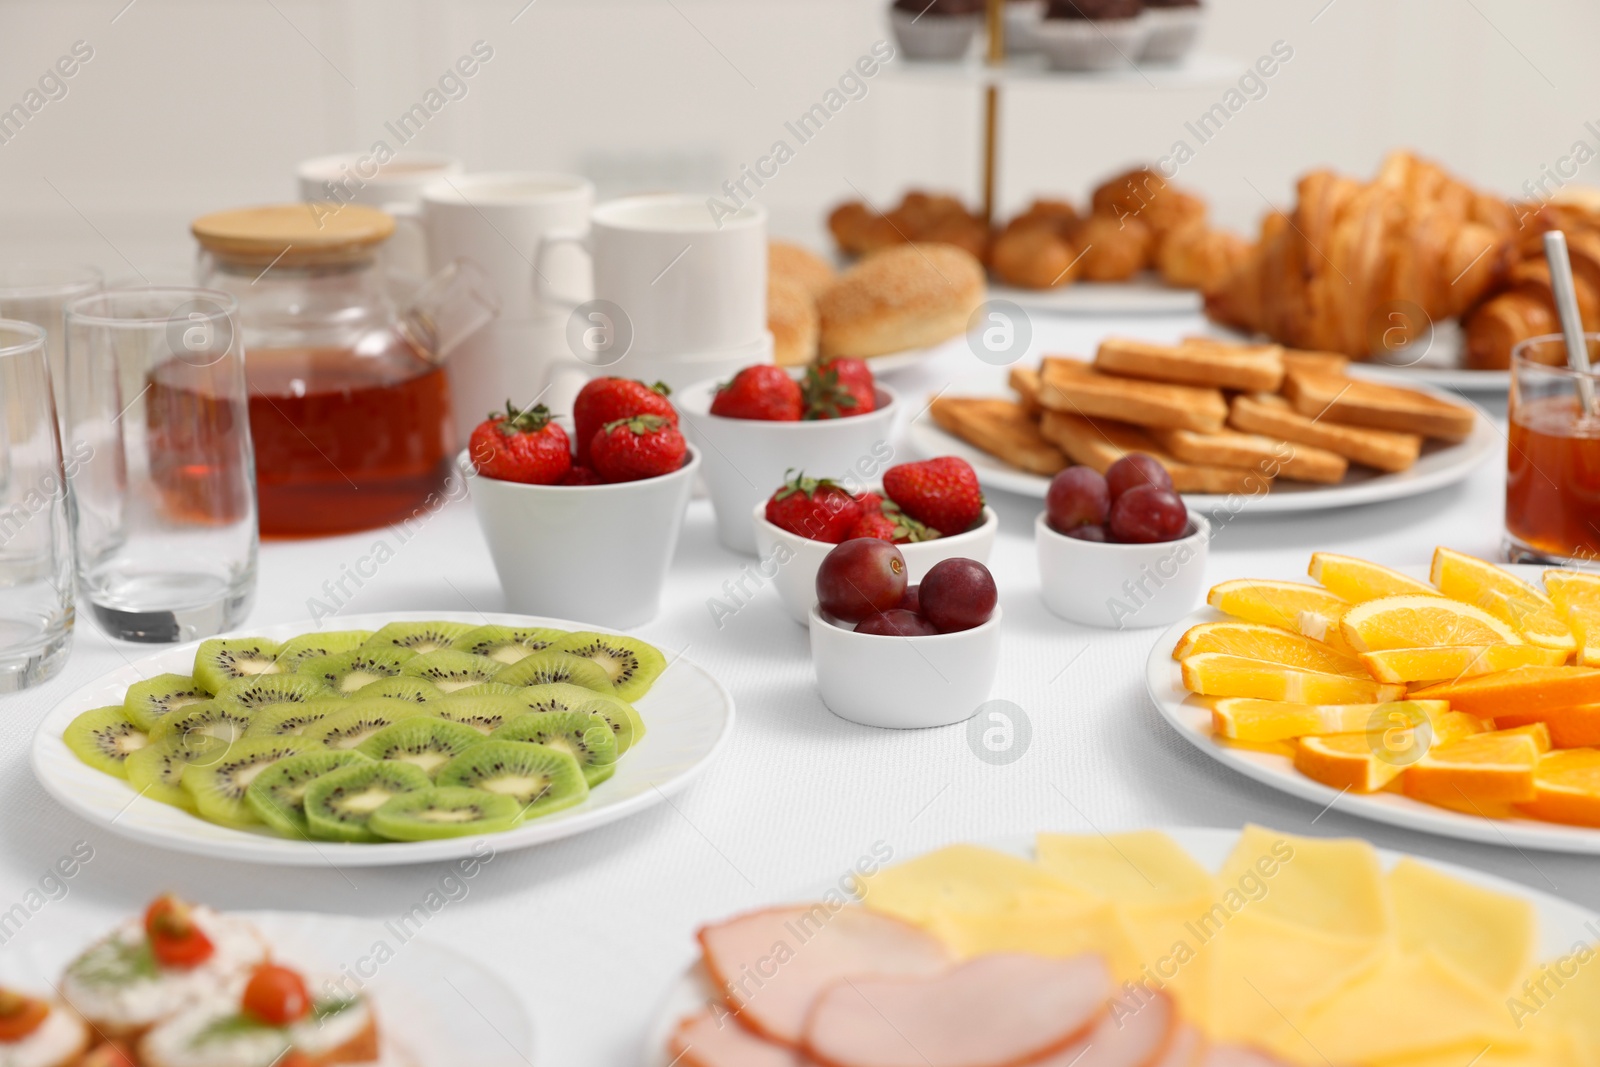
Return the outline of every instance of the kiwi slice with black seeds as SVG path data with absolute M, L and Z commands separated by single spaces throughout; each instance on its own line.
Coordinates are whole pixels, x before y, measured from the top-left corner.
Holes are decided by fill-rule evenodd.
M 192 796 L 182 788 L 182 773 L 189 764 L 208 765 L 223 759 L 231 744 L 204 734 L 178 734 L 162 740 L 158 740 L 131 754 L 125 764 L 129 784 L 141 795 L 172 806 L 194 811 Z
M 587 785 L 592 788 L 613 775 L 619 754 L 617 740 L 604 718 L 581 711 L 524 714 L 493 732 L 492 739 L 533 743 L 567 753 L 575 759 L 582 770 Z
M 418 655 L 405 663 L 403 671 L 406 676 L 420 678 L 431 683 L 442 692 L 449 693 L 494 680 L 504 664 L 484 656 L 450 650 L 442 650 Z
M 366 842 L 381 840 L 367 827 L 372 814 L 395 796 L 431 787 L 432 783 L 426 773 L 408 763 L 372 761 L 331 771 L 314 779 L 305 790 L 303 808 L 311 835 L 317 839 L 333 841 Z
M 370 817 L 369 829 L 381 837 L 401 841 L 422 841 L 498 833 L 515 827 L 522 819 L 522 808 L 514 798 L 461 787 L 433 787 L 399 795 L 389 800 Z
M 336 693 L 347 696 L 355 694 L 368 685 L 402 676 L 404 663 L 417 655 L 413 650 L 392 647 L 366 647 L 347 653 L 309 659 L 301 663 L 299 674 L 316 678 Z
M 360 647 L 373 636 L 373 631 L 351 630 L 319 632 L 301 635 L 281 644 L 276 661 L 284 672 L 296 672 L 306 660 L 350 652 Z
M 450 696 L 428 709 L 428 714 L 470 727 L 483 735 L 487 735 L 514 719 L 529 713 L 529 709 L 517 696 L 522 690 L 510 686 L 510 694 L 495 694 L 480 696 L 469 695 L 464 691 Z
M 455 650 L 488 657 L 502 664 L 515 663 L 533 653 L 545 650 L 558 640 L 566 635 L 566 631 L 544 628 L 517 628 L 495 625 L 487 625 L 473 629 L 456 640 L 451 647 Z
M 302 754 L 315 748 L 315 743 L 303 738 L 280 737 L 244 739 L 234 743 L 220 758 L 213 761 L 191 762 L 181 770 L 181 787 L 190 794 L 200 815 L 215 823 L 236 827 L 248 826 L 260 822 L 244 798 L 254 779 L 281 759 Z
M 454 641 L 474 629 L 470 624 L 435 621 L 422 622 L 398 622 L 385 625 L 371 637 L 367 643 L 368 648 L 391 647 L 406 649 L 419 653 L 427 653 L 450 648 Z
M 309 701 L 303 704 L 279 704 L 266 707 L 254 714 L 244 736 L 252 738 L 261 737 L 305 736 L 318 724 L 331 715 L 346 710 L 351 706 L 351 702 L 337 697 L 330 697 Z
M 254 711 L 277 704 L 302 704 L 336 695 L 319 680 L 308 675 L 292 674 L 276 674 L 247 679 L 241 679 L 225 684 L 217 693 L 215 699 L 219 702 Z
M 225 743 L 231 743 L 244 737 L 253 720 L 254 713 L 238 706 L 214 701 L 189 706 L 161 719 L 150 733 L 151 741 L 162 741 L 172 737 L 206 736 L 215 738 Z
M 359 699 L 382 698 L 417 704 L 430 704 L 442 700 L 445 695 L 437 686 L 422 678 L 402 675 L 373 682 L 361 688 L 354 696 Z
M 127 778 L 126 761 L 130 756 L 150 743 L 147 732 L 132 721 L 126 713 L 124 706 L 116 705 L 83 712 L 65 728 L 63 739 L 68 748 L 83 762 L 96 769 L 119 778 Z
M 275 661 L 281 647 L 278 642 L 263 638 L 238 638 L 234 639 L 210 639 L 201 643 L 194 660 L 193 679 L 198 685 L 214 694 L 229 682 L 262 675 L 282 673 L 284 669 Z
M 636 701 L 646 694 L 667 666 L 664 656 L 653 646 L 634 638 L 596 632 L 573 632 L 555 643 L 554 649 L 590 660 L 604 670 L 614 689 L 615 695 L 626 701 Z
M 578 763 L 569 754 L 540 745 L 511 741 L 486 740 L 470 748 L 444 766 L 435 778 L 438 785 L 460 786 L 511 797 L 522 807 L 522 818 L 536 817 L 578 804 L 588 795 L 588 787 Z
M 504 683 L 497 681 L 476 684 L 450 694 L 451 697 L 472 697 L 514 695 L 520 692 L 523 687 Z
M 417 766 L 432 777 L 449 761 L 472 746 L 483 742 L 484 738 L 480 732 L 467 725 L 438 718 L 419 716 L 400 721 L 379 731 L 356 748 L 373 759 L 405 762 Z
M 193 704 L 202 703 L 212 698 L 211 693 L 189 676 L 168 673 L 159 675 L 139 682 L 130 687 L 125 695 L 123 706 L 130 720 L 146 731 L 152 730 L 160 719 L 173 712 Z
M 497 682 L 523 687 L 551 684 L 569 684 L 581 686 L 597 692 L 611 694 L 614 689 L 609 675 L 591 660 L 557 651 L 545 651 L 529 655 L 515 664 L 506 667 L 494 678 Z
M 346 709 L 330 715 L 309 729 L 306 735 L 332 749 L 354 749 L 381 730 L 405 719 L 426 714 L 425 706 L 390 700 L 359 700 L 350 702 Z
M 372 762 L 369 757 L 356 750 L 340 751 L 319 749 L 285 757 L 262 771 L 248 786 L 245 799 L 252 812 L 262 823 L 286 836 L 301 839 L 309 838 L 310 832 L 304 809 L 305 792 L 316 778 L 344 767 Z
M 619 755 L 633 746 L 645 733 L 645 726 L 638 714 L 627 702 L 573 685 L 556 683 L 548 685 L 532 686 L 521 690 L 516 698 L 530 711 L 537 713 L 571 712 L 580 711 L 603 718 L 610 727 L 617 741 Z

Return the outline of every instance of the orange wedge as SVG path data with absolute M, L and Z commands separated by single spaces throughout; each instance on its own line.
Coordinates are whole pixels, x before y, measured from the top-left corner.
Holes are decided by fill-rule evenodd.
M 1561 823 L 1594 827 L 1600 827 L 1600 751 L 1591 749 L 1550 752 L 1539 759 L 1535 773 L 1535 797 L 1530 801 L 1519 805 L 1520 810 L 1531 817 Z
M 1600 703 L 1600 668 L 1557 666 L 1553 667 L 1527 667 L 1426 687 L 1411 694 L 1413 698 L 1449 700 L 1453 708 L 1483 717 L 1537 713 L 1580 705 Z
M 1386 567 L 1353 557 L 1323 552 L 1312 554 L 1308 574 L 1331 593 L 1350 603 L 1359 603 L 1388 596 L 1403 595 L 1440 595 L 1436 589 L 1423 582 Z
M 1516 628 L 1529 643 L 1570 653 L 1576 650 L 1577 642 L 1570 627 L 1547 596 L 1494 564 L 1444 547 L 1438 547 L 1434 554 L 1430 576 L 1434 584 L 1448 597 L 1477 606 Z
M 1600 575 L 1553 569 L 1544 572 L 1544 583 L 1549 595 L 1563 618 L 1571 627 L 1578 645 L 1578 663 L 1587 666 L 1600 666 Z
M 1303 737 L 1297 742 L 1294 765 L 1303 775 L 1332 788 L 1359 793 L 1378 792 L 1405 770 L 1405 765 L 1382 757 L 1379 746 L 1368 733 L 1345 733 L 1332 735 Z
M 1343 642 L 1339 632 L 1339 621 L 1349 604 L 1325 590 L 1305 583 L 1268 580 L 1239 579 L 1222 583 L 1212 588 L 1208 596 L 1208 604 L 1225 613 L 1248 622 L 1283 628 L 1319 641 L 1326 640 L 1337 646 Z
M 1282 741 L 1304 736 L 1367 732 L 1376 729 L 1389 729 L 1398 721 L 1413 726 L 1435 721 L 1450 710 L 1445 701 L 1400 701 L 1385 703 L 1318 705 L 1246 698 L 1228 698 L 1217 701 L 1213 708 L 1213 731 L 1218 736 L 1237 741 L 1262 743 Z
M 1402 785 L 1406 795 L 1422 801 L 1439 801 L 1457 807 L 1461 802 L 1516 803 L 1535 800 L 1535 771 L 1541 755 L 1538 739 L 1528 733 L 1502 731 L 1482 734 L 1447 744 L 1437 745 L 1405 771 Z
M 1571 749 L 1600 746 L 1600 705 L 1586 705 L 1533 713 L 1519 713 L 1496 716 L 1495 725 L 1501 729 L 1517 728 L 1542 722 L 1549 730 L 1552 746 L 1559 749 Z
M 1351 607 L 1343 616 L 1341 627 L 1344 638 L 1357 653 L 1427 647 L 1523 644 L 1524 640 L 1511 626 L 1482 609 L 1438 596 L 1407 595 L 1382 598 Z
M 1360 654 L 1360 660 L 1372 677 L 1382 682 L 1426 682 L 1458 679 L 1503 671 L 1525 666 L 1557 666 L 1565 663 L 1566 653 L 1531 645 L 1496 644 L 1480 646 L 1444 646 L 1429 648 L 1395 649 Z
M 1314 704 L 1378 703 L 1398 700 L 1404 696 L 1404 687 L 1374 682 L 1370 679 L 1320 673 L 1219 653 L 1204 653 L 1186 657 L 1181 663 L 1183 684 L 1192 692 L 1200 695 L 1224 697 L 1246 697 Z
M 1541 755 L 1550 752 L 1554 746 L 1551 732 L 1547 724 L 1541 722 L 1527 724 L 1513 728 L 1499 729 L 1495 732 L 1506 735 L 1526 735 L 1533 738 Z
M 1174 650 L 1174 658 L 1180 660 L 1194 654 L 1216 652 L 1323 673 L 1347 675 L 1353 677 L 1368 677 L 1367 670 L 1359 661 L 1320 642 L 1275 626 L 1238 622 L 1215 622 L 1196 625 L 1186 632 Z

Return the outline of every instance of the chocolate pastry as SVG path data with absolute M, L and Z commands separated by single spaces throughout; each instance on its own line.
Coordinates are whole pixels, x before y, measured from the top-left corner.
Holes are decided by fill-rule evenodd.
M 1046 13 L 1046 19 L 1085 20 L 1101 21 L 1135 18 L 1143 12 L 1145 5 L 1144 0 L 1051 0 Z
M 893 7 L 898 10 L 933 16 L 967 16 L 983 13 L 986 8 L 985 0 L 932 0 L 931 5 L 929 0 L 895 0 Z

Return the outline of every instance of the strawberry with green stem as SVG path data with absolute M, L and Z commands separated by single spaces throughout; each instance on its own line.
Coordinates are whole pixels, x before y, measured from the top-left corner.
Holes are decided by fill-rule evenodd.
M 557 484 L 572 468 L 571 446 L 567 435 L 543 404 L 521 411 L 508 399 L 505 413 L 493 413 L 472 432 L 469 444 L 469 455 L 478 474 L 495 479 L 530 484 Z

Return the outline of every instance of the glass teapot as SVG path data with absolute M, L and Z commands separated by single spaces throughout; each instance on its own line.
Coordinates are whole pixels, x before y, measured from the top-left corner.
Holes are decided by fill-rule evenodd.
M 449 473 L 454 435 L 444 356 L 499 312 L 489 278 L 472 262 L 458 259 L 396 306 L 379 265 L 380 251 L 396 227 L 391 215 L 359 204 L 298 203 L 215 213 L 196 220 L 191 229 L 201 246 L 201 284 L 232 294 L 239 301 L 257 474 L 261 534 L 287 537 L 329 535 L 388 525 L 425 514 Z

